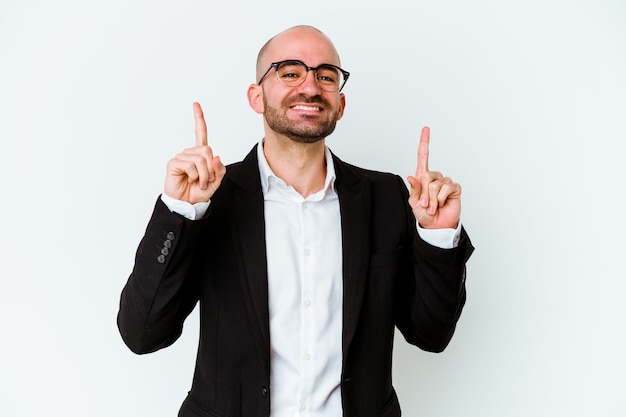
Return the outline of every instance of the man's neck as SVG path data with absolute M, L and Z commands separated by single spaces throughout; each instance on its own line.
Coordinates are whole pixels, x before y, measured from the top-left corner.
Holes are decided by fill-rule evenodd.
M 323 188 L 326 177 L 325 144 L 324 140 L 313 143 L 299 143 L 283 137 L 266 136 L 263 149 L 265 157 L 272 171 L 288 185 L 292 187 L 305 198 L 319 191 Z

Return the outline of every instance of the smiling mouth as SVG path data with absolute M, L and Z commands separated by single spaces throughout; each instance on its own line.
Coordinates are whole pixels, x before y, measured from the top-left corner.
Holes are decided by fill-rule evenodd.
M 322 108 L 317 106 L 316 106 L 297 105 L 296 105 L 291 108 L 295 110 L 314 111 L 322 111 Z

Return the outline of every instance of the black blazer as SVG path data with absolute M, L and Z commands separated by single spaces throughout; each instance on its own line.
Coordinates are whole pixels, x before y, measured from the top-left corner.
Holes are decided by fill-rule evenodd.
M 137 251 L 135 265 L 121 296 L 118 324 L 123 340 L 134 353 L 149 353 L 170 345 L 180 336 L 185 319 L 200 302 L 200 340 L 192 387 L 180 410 L 181 417 L 238 416 L 251 417 L 270 416 L 270 339 L 263 197 L 255 147 L 242 162 L 230 165 L 220 187 L 213 197 L 209 211 L 201 220 L 191 221 L 169 211 L 159 198 Z M 333 156 L 341 214 L 343 269 L 343 359 L 341 389 L 344 416 L 375 417 L 400 416 L 400 408 L 392 383 L 392 354 L 394 327 L 398 328 L 408 342 L 428 351 L 441 352 L 451 339 L 465 301 L 465 264 L 473 248 L 464 230 L 458 248 L 447 250 L 432 247 L 418 237 L 405 183 L 399 176 L 366 170 L 347 164 Z

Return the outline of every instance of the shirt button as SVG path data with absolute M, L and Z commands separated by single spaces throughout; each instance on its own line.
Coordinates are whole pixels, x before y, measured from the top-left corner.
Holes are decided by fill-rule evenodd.
M 305 360 L 311 360 L 311 354 L 307 353 L 305 356 Z
M 306 256 L 310 256 L 311 254 L 311 250 L 309 249 L 305 249 L 304 251 L 304 255 Z
M 312 303 L 311 300 L 305 300 L 304 305 L 306 307 L 310 307 Z
M 300 411 L 305 411 L 307 407 L 307 406 L 303 404 L 303 405 L 300 406 Z

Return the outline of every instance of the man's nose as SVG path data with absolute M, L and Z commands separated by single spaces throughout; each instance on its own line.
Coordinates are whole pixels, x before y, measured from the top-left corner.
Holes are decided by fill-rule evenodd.
M 312 95 L 319 95 L 321 90 L 317 81 L 317 75 L 315 70 L 308 70 L 306 77 L 303 83 L 299 86 L 299 90 L 307 92 Z

